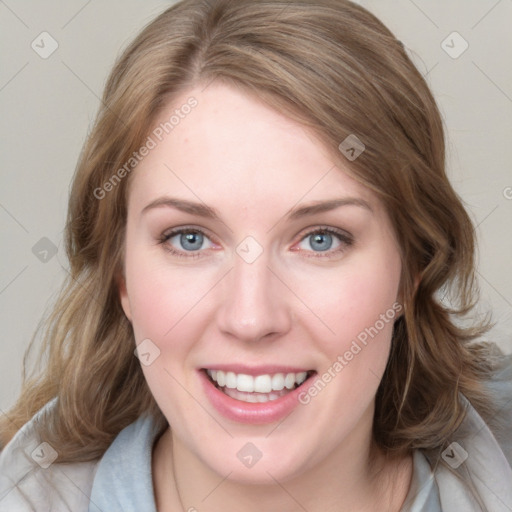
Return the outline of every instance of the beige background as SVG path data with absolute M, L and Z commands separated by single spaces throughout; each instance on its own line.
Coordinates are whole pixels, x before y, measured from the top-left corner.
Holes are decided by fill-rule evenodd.
M 20 389 L 22 356 L 40 319 L 51 303 L 66 273 L 67 264 L 62 249 L 62 237 L 69 184 L 80 149 L 97 109 L 105 80 L 115 58 L 137 31 L 172 2 L 123 0 L 57 1 L 0 0 L 0 44 L 2 60 L 0 71 L 0 137 L 2 148 L 0 195 L 0 224 L 2 247 L 2 263 L 0 267 L 0 308 L 2 331 L 0 370 L 0 410 L 5 411 L 13 402 Z M 385 22 L 410 51 L 416 64 L 427 77 L 444 115 L 448 135 L 450 176 L 476 223 L 480 249 L 478 270 L 482 291 L 481 311 L 491 310 L 498 324 L 490 334 L 508 352 L 512 352 L 512 67 L 511 0 L 361 0 L 361 4 L 368 8 Z M 33 254 L 33 246 L 49 249 L 48 241 L 39 242 L 45 236 L 59 251 L 55 254 L 48 252 L 46 263 Z M 59 48 L 45 60 L 30 47 L 34 39 L 41 53 L 52 48 L 49 36 L 38 36 L 45 31 L 57 42 Z M 468 49 L 457 57 L 467 43 Z

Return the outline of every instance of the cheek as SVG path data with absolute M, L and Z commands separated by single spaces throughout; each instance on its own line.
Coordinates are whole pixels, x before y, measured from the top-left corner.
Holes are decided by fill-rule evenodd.
M 130 297 L 130 301 L 132 316 L 132 323 L 135 335 L 137 341 L 147 338 L 154 340 L 160 340 L 172 326 L 173 314 L 176 305 L 172 303 L 172 294 L 163 292 L 161 279 L 156 279 L 139 267 L 137 272 L 132 272 L 131 279 L 128 283 L 128 292 Z
M 363 341 L 376 338 L 378 334 L 378 339 L 390 338 L 394 321 L 398 316 L 400 308 L 397 299 L 401 268 L 400 259 L 397 253 L 390 252 L 387 257 L 370 252 L 362 257 L 348 261 L 337 270 L 329 269 L 316 273 L 314 280 L 310 276 L 301 280 L 300 293 L 309 309 L 305 314 L 311 318 L 309 324 L 317 339 L 323 339 L 325 351 L 332 355 L 349 349 L 352 341 L 357 338 Z
M 316 282 L 325 290 L 321 294 L 316 286 L 314 299 L 318 308 L 315 312 L 324 322 L 310 323 L 311 338 L 317 340 L 317 345 L 325 357 L 318 374 L 316 384 L 302 398 L 305 405 L 320 398 L 315 409 L 319 421 L 330 422 L 332 429 L 333 443 L 336 436 L 345 435 L 368 409 L 375 396 L 388 360 L 394 323 L 403 310 L 397 299 L 401 267 L 399 255 L 391 252 L 387 258 L 370 253 L 353 264 L 348 264 L 339 272 L 326 275 L 325 279 Z M 345 411 L 342 415 L 333 414 L 334 409 Z M 332 408 L 319 406 L 321 404 L 335 404 Z
M 402 311 L 402 307 L 397 301 L 401 267 L 400 257 L 397 251 L 370 251 L 352 264 L 347 264 L 343 271 L 330 277 L 329 282 L 325 282 L 328 291 L 323 301 L 323 311 L 324 317 L 334 333 L 324 339 L 322 350 L 327 357 L 321 374 L 317 377 L 323 382 L 318 384 L 319 391 L 327 401 L 331 400 L 347 411 L 351 411 L 351 421 L 360 416 L 374 398 L 388 359 L 394 322 Z M 332 422 L 336 425 L 335 431 L 346 427 L 343 419 L 338 418 Z
M 201 309 L 201 300 L 206 294 L 211 285 L 207 274 L 198 270 L 191 270 L 184 267 L 180 268 L 173 268 L 165 263 L 165 259 L 161 255 L 154 257 L 157 251 L 163 252 L 162 247 L 156 247 L 150 251 L 134 248 L 126 261 L 127 288 L 130 301 L 133 327 L 137 341 L 146 338 L 157 340 L 162 343 L 168 340 L 188 322 L 181 322 L 184 318 Z
M 192 389 L 193 375 L 183 371 L 193 341 L 198 338 L 204 316 L 204 304 L 201 300 L 205 295 L 209 287 L 205 276 L 200 272 L 168 266 L 162 263 L 162 257 L 155 258 L 155 252 L 133 248 L 126 260 L 127 287 L 130 300 L 133 330 L 137 344 L 148 339 L 157 346 L 158 356 L 148 365 L 140 365 L 153 396 L 161 409 L 166 412 L 167 419 L 174 425 L 180 425 L 183 418 L 190 414 L 190 397 L 185 390 Z

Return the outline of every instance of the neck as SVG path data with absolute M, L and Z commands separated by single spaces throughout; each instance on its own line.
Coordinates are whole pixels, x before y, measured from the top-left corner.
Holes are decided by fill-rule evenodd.
M 265 510 L 272 512 L 293 512 L 304 509 L 309 512 L 350 511 L 357 510 L 361 512 L 375 510 L 398 512 L 406 497 L 412 473 L 412 457 L 405 457 L 399 460 L 389 460 L 369 441 L 363 449 L 354 450 L 351 443 L 340 447 L 314 467 L 280 482 L 269 474 L 267 484 L 252 484 L 234 480 L 232 474 L 220 475 L 207 466 L 167 429 L 155 445 L 153 463 L 156 505 L 159 512 L 182 511 L 227 512 L 243 510 L 249 512 Z

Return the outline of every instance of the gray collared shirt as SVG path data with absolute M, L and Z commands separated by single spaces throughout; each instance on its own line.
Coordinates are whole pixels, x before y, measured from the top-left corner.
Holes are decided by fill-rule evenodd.
M 94 480 L 88 512 L 103 512 L 107 510 L 117 510 L 125 512 L 157 512 L 153 494 L 151 468 L 151 453 L 154 440 L 157 433 L 150 418 L 146 417 L 140 419 L 122 431 L 107 451 L 99 464 Z M 415 451 L 413 459 L 413 477 L 407 497 L 402 512 L 441 511 L 438 488 L 431 468 L 427 460 L 420 451 Z

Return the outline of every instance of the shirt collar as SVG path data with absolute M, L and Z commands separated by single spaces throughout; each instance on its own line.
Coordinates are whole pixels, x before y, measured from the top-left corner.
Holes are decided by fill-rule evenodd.
M 103 512 L 107 510 L 123 510 L 123 512 L 157 512 L 154 496 L 152 473 L 152 448 L 159 431 L 151 416 L 141 416 L 141 417 L 120 432 L 103 456 L 98 465 L 94 479 L 88 512 Z M 425 456 L 419 451 L 415 451 L 413 458 L 413 474 L 410 488 L 401 512 L 440 511 L 439 496 L 433 473 Z
M 88 512 L 103 512 L 107 510 L 123 510 L 123 512 L 157 512 L 154 496 L 152 473 L 152 447 L 160 430 L 150 415 L 144 415 L 121 431 L 99 462 L 93 483 L 90 503 Z M 465 439 L 460 441 L 473 456 L 469 458 L 463 470 L 477 475 L 482 482 L 477 482 L 478 493 L 486 503 L 495 505 L 495 500 L 501 496 L 501 503 L 508 503 L 512 501 L 512 491 L 509 486 L 512 476 L 512 471 L 494 437 L 473 407 L 468 403 L 468 413 L 464 422 Z M 401 512 L 441 512 L 441 500 L 444 510 L 459 510 L 451 500 L 468 500 L 467 490 L 458 479 L 441 465 L 434 472 L 426 456 L 419 449 L 413 452 L 413 473 L 410 487 Z M 473 433 L 468 440 L 468 431 Z M 474 509 L 470 505 L 467 510 Z
M 120 432 L 103 456 L 98 465 L 94 478 L 88 512 L 103 512 L 113 510 L 123 510 L 123 512 L 157 512 L 154 495 L 152 473 L 152 449 L 159 430 L 151 415 L 143 415 Z

